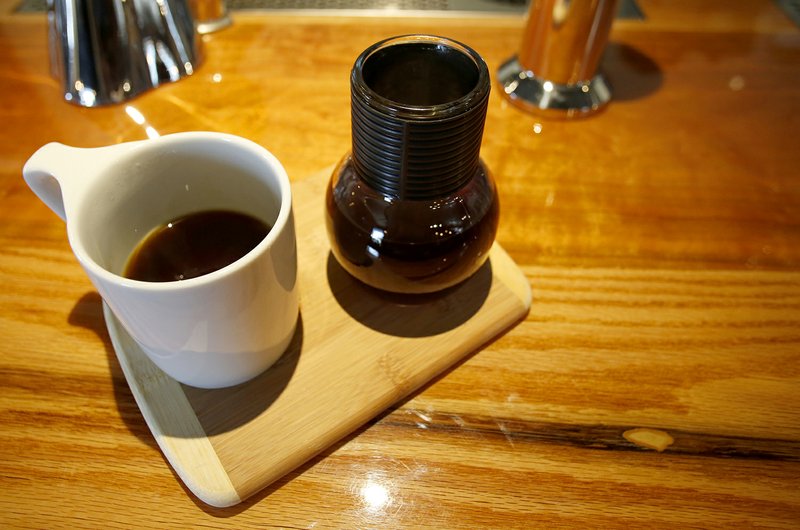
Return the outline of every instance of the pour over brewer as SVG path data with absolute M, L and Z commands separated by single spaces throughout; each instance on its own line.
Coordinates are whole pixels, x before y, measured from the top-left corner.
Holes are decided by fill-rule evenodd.
M 334 257 L 349 274 L 374 288 L 401 293 L 425 293 L 438 291 L 460 283 L 479 269 L 486 260 L 496 233 L 499 212 L 497 192 L 491 175 L 479 155 L 490 89 L 489 73 L 486 64 L 474 50 L 456 41 L 434 36 L 414 35 L 390 38 L 372 45 L 357 58 L 351 74 L 352 149 L 335 169 L 326 192 L 327 227 Z

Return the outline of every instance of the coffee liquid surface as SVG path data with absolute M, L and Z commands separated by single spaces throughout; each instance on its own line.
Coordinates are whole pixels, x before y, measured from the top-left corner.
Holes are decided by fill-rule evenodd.
M 151 231 L 137 246 L 129 258 L 123 275 L 130 279 L 153 282 L 164 282 L 184 280 L 204 275 L 225 267 L 244 256 L 264 239 L 272 227 L 251 215 L 225 210 L 214 210 L 194 213 L 173 220 Z

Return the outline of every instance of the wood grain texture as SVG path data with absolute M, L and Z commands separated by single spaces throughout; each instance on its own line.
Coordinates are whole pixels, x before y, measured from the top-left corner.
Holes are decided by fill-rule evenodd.
M 101 303 L 70 253 L 62 223 L 24 187 L 20 170 L 26 158 L 48 140 L 87 146 L 146 137 L 145 125 L 161 133 L 207 128 L 244 135 L 274 151 L 295 181 L 336 163 L 349 145 L 348 71 L 359 52 L 382 37 L 411 32 L 435 32 L 466 42 L 480 51 L 493 71 L 519 44 L 523 21 L 510 18 L 336 18 L 237 14 L 232 27 L 205 38 L 206 60 L 194 76 L 130 102 L 147 119 L 144 126 L 136 124 L 121 107 L 85 110 L 65 105 L 48 73 L 44 17 L 0 16 L 0 279 L 0 524 L 4 527 L 248 527 L 343 528 L 716 527 L 796 528 L 800 522 L 800 432 L 800 149 L 800 34 L 770 1 L 673 3 L 640 0 L 647 20 L 615 22 L 604 64 L 616 96 L 604 113 L 578 123 L 549 120 L 523 114 L 492 94 L 482 155 L 497 180 L 502 209 L 499 241 L 524 271 L 533 290 L 533 308 L 524 322 L 365 427 L 237 507 L 216 511 L 194 500 L 163 459 L 128 389 L 104 327 Z M 674 441 L 659 452 L 629 440 L 635 428 L 665 433 Z

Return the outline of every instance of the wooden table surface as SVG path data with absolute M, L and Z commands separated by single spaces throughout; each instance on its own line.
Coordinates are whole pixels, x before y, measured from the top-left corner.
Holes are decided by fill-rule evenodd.
M 533 307 L 524 322 L 352 435 L 241 505 L 226 509 L 207 508 L 184 488 L 160 453 L 131 395 L 106 333 L 99 298 L 69 250 L 63 224 L 24 186 L 20 167 L 46 141 L 95 146 L 186 130 L 217 130 L 243 135 L 273 150 L 295 181 L 334 164 L 350 146 L 348 71 L 359 52 L 382 37 L 411 32 L 439 33 L 467 43 L 484 56 L 492 72 L 520 43 L 521 17 L 345 18 L 236 13 L 233 26 L 205 38 L 206 60 L 192 77 L 112 108 L 84 109 L 63 102 L 58 84 L 49 77 L 45 15 L 0 14 L 0 525 L 4 527 L 62 527 L 519 528 L 563 526 L 628 527 L 800 526 L 800 31 L 768 0 L 737 3 L 639 0 L 647 20 L 615 22 L 604 65 L 616 94 L 607 111 L 583 121 L 555 121 L 527 115 L 504 102 L 496 86 L 490 104 L 482 153 L 498 184 L 502 207 L 498 239 L 524 271 L 533 289 Z M 145 117 L 142 125 L 131 118 L 128 106 Z

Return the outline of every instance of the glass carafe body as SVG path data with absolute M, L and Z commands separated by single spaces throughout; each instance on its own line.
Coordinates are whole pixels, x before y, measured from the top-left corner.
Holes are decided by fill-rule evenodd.
M 348 273 L 365 283 L 382 290 L 404 293 L 430 293 L 454 286 L 469 277 L 484 264 L 495 237 L 499 214 L 498 197 L 493 178 L 479 155 L 490 87 L 488 69 L 478 54 L 463 44 L 445 38 L 423 35 L 411 35 L 379 41 L 358 57 L 351 74 L 352 148 L 335 169 L 326 192 L 326 220 L 333 256 Z

